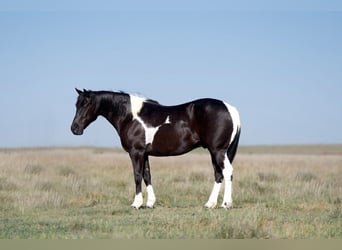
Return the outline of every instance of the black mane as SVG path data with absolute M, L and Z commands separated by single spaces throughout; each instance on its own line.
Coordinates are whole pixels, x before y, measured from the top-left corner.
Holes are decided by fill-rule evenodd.
M 127 96 L 131 95 L 136 96 L 140 96 L 145 99 L 145 102 L 155 104 L 160 104 L 159 102 L 153 99 L 147 98 L 142 95 L 136 94 L 130 94 L 124 91 L 120 90 L 117 92 L 109 90 L 95 91 L 89 90 L 85 90 L 84 88 L 84 93 L 88 93 L 90 94 L 92 93 L 105 95 L 108 94 L 123 95 Z

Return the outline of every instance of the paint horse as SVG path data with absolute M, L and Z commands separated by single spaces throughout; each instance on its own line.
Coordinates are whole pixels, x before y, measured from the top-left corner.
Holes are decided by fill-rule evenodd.
M 147 208 L 153 208 L 156 198 L 151 182 L 149 156 L 174 156 L 184 154 L 200 146 L 209 149 L 214 170 L 215 182 L 209 200 L 204 206 L 211 209 L 216 207 L 221 185 L 224 179 L 225 185 L 223 202 L 221 207 L 228 208 L 232 206 L 232 191 L 233 169 L 232 164 L 237 150 L 240 133 L 240 121 L 239 114 L 236 108 L 222 101 L 214 99 L 200 99 L 174 106 L 164 106 L 155 101 L 122 92 L 76 90 L 79 95 L 76 104 L 76 114 L 71 126 L 72 133 L 76 135 L 82 135 L 85 128 L 99 116 L 105 117 L 115 128 L 120 138 L 122 146 L 129 154 L 133 165 L 136 190 L 132 207 L 138 209 L 143 205 L 142 186 L 142 179 L 145 183 L 147 192 Z

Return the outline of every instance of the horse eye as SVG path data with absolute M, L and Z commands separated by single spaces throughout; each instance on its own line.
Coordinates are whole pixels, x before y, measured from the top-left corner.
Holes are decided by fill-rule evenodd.
M 85 100 L 83 104 L 83 106 L 87 106 L 91 104 L 91 100 L 89 99 L 87 100 Z
M 89 100 L 82 100 L 81 105 L 83 107 L 87 106 L 90 102 Z

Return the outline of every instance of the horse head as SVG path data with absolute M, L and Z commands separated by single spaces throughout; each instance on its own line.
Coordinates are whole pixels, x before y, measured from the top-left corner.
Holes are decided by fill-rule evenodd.
M 92 93 L 92 91 L 86 90 L 85 89 L 82 91 L 76 88 L 75 90 L 76 90 L 79 95 L 76 104 L 76 113 L 71 126 L 71 130 L 73 134 L 78 135 L 82 135 L 84 130 L 91 122 L 95 121 L 98 115 L 97 113 L 98 107 L 95 97 Z

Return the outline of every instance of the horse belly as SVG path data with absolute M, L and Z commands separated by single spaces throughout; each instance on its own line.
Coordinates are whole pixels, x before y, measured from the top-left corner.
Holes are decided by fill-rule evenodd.
M 168 125 L 162 125 L 155 134 L 152 142 L 149 146 L 147 151 L 149 155 L 156 156 L 166 156 L 179 155 L 188 152 L 196 147 L 198 142 L 196 134 L 192 132 L 189 128 L 177 128 L 176 126 Z

